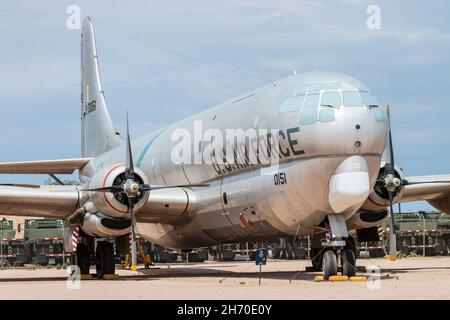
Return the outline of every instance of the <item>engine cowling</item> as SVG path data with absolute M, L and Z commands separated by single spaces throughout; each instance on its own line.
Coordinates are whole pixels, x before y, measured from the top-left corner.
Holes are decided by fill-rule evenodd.
M 128 211 L 128 201 L 126 195 L 122 193 L 101 192 L 89 191 L 89 200 L 93 206 L 88 212 L 99 212 L 115 218 L 130 218 L 130 214 Z M 89 189 L 111 186 L 121 186 L 125 181 L 125 164 L 115 164 L 107 167 L 101 170 L 94 175 L 89 183 Z M 143 208 L 146 204 L 149 196 L 149 192 L 144 192 L 137 195 L 134 211 L 137 212 Z M 135 168 L 135 180 L 139 183 L 149 184 L 146 176 L 139 168 Z
M 119 219 L 111 218 L 100 213 L 93 214 L 87 213 L 84 218 L 84 220 L 82 228 L 84 232 L 92 236 L 97 237 L 116 237 L 121 236 L 127 234 L 131 232 L 131 221 L 128 219 Z
M 347 225 L 348 229 L 362 229 L 374 227 L 380 225 L 387 219 L 388 215 L 387 209 L 375 212 L 361 211 L 356 212 L 351 218 L 347 220 Z
M 386 188 L 380 184 L 376 183 L 368 198 L 361 207 L 362 211 L 369 212 L 379 212 L 386 209 L 389 205 L 389 196 L 388 192 Z M 402 169 L 396 165 L 395 168 L 395 176 L 401 180 L 404 180 L 404 174 Z M 379 173 L 377 180 L 385 176 L 385 161 L 382 160 Z M 402 186 L 400 186 L 395 190 L 394 197 L 394 203 L 397 198 L 401 197 L 403 190 Z

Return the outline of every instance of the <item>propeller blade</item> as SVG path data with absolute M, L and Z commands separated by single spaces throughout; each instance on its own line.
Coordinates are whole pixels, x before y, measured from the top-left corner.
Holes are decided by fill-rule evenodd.
M 126 165 L 125 178 L 128 179 L 134 179 L 134 168 L 132 156 L 131 146 L 131 142 L 129 130 L 129 127 L 128 110 L 126 116 L 127 125 L 126 130 L 127 130 L 126 135 L 127 135 L 126 148 Z
M 41 187 L 40 185 L 30 184 L 21 184 L 7 183 L 3 183 L 1 184 L 0 185 L 1 186 L 10 186 L 15 187 L 32 188 L 36 188 L 36 189 Z
M 386 145 L 387 153 L 387 158 L 389 162 L 385 165 L 386 174 L 394 174 L 395 172 L 395 167 L 394 154 L 392 141 L 391 124 L 390 111 L 390 107 L 391 106 L 387 105 L 387 114 L 388 126 L 388 130 L 387 147 Z
M 82 189 L 79 191 L 83 191 L 100 192 L 110 192 L 114 193 L 121 192 L 124 190 L 119 186 L 107 186 L 109 187 L 104 187 L 88 189 Z
M 146 191 L 162 189 L 177 188 L 183 188 L 202 187 L 207 187 L 211 184 L 202 183 L 204 184 L 191 184 L 181 185 L 165 186 L 151 187 L 150 185 L 146 184 L 140 185 L 139 190 L 142 191 Z
M 395 261 L 396 259 L 397 254 L 395 226 L 395 222 L 393 206 L 393 192 L 389 191 L 389 196 L 390 216 L 390 221 L 389 242 L 389 256 L 391 261 Z
M 134 204 L 135 198 L 133 197 L 128 197 L 128 206 L 130 211 L 131 223 L 131 242 L 132 240 L 131 247 L 131 255 L 132 259 L 131 268 L 134 271 L 138 270 L 137 269 L 137 261 L 136 244 L 135 223 Z
M 402 180 L 402 185 L 410 185 L 427 184 L 431 184 L 436 183 L 440 184 L 445 183 L 450 184 L 450 181 L 440 181 L 436 180 L 432 181 L 420 181 L 410 182 L 406 180 Z

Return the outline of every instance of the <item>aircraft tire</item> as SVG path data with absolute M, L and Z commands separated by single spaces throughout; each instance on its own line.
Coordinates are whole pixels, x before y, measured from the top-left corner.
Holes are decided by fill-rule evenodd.
M 342 275 L 345 275 L 350 277 L 356 275 L 356 261 L 355 256 L 353 250 L 349 249 L 344 249 L 341 255 L 342 271 Z
M 76 256 L 77 254 L 77 265 L 80 269 L 80 274 L 89 274 L 90 266 L 90 257 L 88 248 L 85 244 L 81 243 L 77 245 Z
M 100 280 L 104 275 L 109 274 L 114 274 L 115 272 L 114 254 L 112 244 L 106 241 L 102 241 L 97 243 L 96 256 L 96 266 L 97 276 Z
M 323 253 L 322 260 L 322 267 L 324 280 L 328 280 L 329 277 L 337 274 L 337 258 L 335 252 L 331 250 L 328 250 Z

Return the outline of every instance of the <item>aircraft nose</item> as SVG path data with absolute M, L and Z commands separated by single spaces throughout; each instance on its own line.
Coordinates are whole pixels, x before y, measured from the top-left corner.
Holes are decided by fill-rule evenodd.
M 337 168 L 329 181 L 329 191 L 328 200 L 331 207 L 335 213 L 346 213 L 347 210 L 351 210 L 357 206 L 361 206 L 368 196 L 370 192 L 370 185 L 368 167 L 367 161 L 362 157 L 358 155 L 347 157 Z

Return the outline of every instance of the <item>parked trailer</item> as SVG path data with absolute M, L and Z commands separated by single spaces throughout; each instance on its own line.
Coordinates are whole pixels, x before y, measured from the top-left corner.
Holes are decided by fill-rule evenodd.
M 71 255 L 70 253 L 65 253 L 63 249 L 64 243 L 64 237 L 47 237 L 38 239 L 34 244 L 35 245 L 34 249 L 35 263 L 39 265 L 61 265 L 65 262 L 69 264 Z
M 23 266 L 25 262 L 24 247 L 23 239 L 17 239 L 15 240 L 4 240 L 1 245 L 2 246 L 0 258 L 0 264 L 3 266 Z
M 447 214 L 433 212 L 429 213 L 423 212 L 411 213 L 396 214 L 397 250 L 405 255 L 422 255 L 425 247 L 425 256 L 430 256 L 444 254 L 448 254 L 450 241 L 445 240 L 450 238 L 450 218 Z M 376 241 L 364 243 L 356 243 L 361 257 L 381 257 L 387 255 L 389 243 L 388 221 L 382 225 L 382 236 L 380 241 Z
M 39 265 L 46 265 L 69 264 L 71 255 L 72 254 L 64 252 L 64 234 L 69 231 L 63 219 L 54 219 L 47 218 L 43 219 L 25 219 L 24 240 L 24 245 L 27 256 L 25 260 L 28 263 L 32 262 Z
M 22 239 L 15 239 L 15 235 L 16 233 L 13 227 L 13 221 L 4 219 L 0 223 L 0 266 L 20 266 L 24 264 L 24 247 Z

